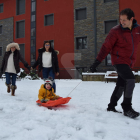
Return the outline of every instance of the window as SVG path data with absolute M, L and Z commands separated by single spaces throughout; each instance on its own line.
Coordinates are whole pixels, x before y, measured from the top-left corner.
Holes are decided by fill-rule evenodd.
M 0 34 L 2 34 L 2 25 L 0 25 Z
M 31 18 L 31 22 L 34 22 L 35 20 L 35 15 L 32 15 Z
M 31 47 L 31 53 L 35 53 L 35 47 Z
M 32 28 L 31 31 L 31 37 L 35 37 L 35 28 Z
M 0 47 L 0 56 L 2 56 L 2 47 Z
M 111 55 L 109 53 L 106 58 L 106 65 L 108 66 L 112 65 L 111 60 Z
M 31 45 L 30 50 L 31 48 L 30 52 L 31 60 L 30 58 L 31 62 L 31 65 L 34 64 L 36 56 L 36 1 L 38 0 L 31 0 Z
M 87 37 L 79 37 L 77 38 L 76 39 L 76 49 L 87 49 Z
M 34 0 L 31 5 L 31 10 L 33 13 L 36 9 L 36 2 Z
M 117 0 L 104 0 L 104 2 L 110 2 L 115 1 Z
M 45 15 L 45 26 L 52 25 L 54 24 L 54 14 L 49 14 L 51 15 Z
M 25 36 L 25 21 L 20 21 L 16 22 L 16 38 L 24 38 Z
M 31 63 L 34 63 L 35 61 L 35 53 L 31 53 Z
M 17 15 L 25 14 L 25 0 L 17 0 Z
M 82 8 L 80 9 L 76 9 L 76 20 L 82 20 L 87 18 L 86 14 L 87 12 L 86 8 Z
M 32 39 L 31 42 L 31 47 L 35 46 L 35 39 Z
M 3 4 L 0 4 L 0 13 L 3 13 Z
M 25 45 L 23 44 L 19 44 L 20 50 L 20 52 L 23 58 L 25 59 Z
M 105 34 L 110 33 L 108 32 L 112 29 L 111 28 L 117 25 L 117 20 L 110 20 L 112 21 L 107 21 L 103 22 L 105 23 Z

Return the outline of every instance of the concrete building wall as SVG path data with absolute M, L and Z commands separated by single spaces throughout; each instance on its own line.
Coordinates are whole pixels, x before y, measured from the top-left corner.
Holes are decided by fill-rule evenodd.
M 74 26 L 75 50 L 75 66 L 78 67 L 89 67 L 94 61 L 96 57 L 95 54 L 95 47 L 97 48 L 97 55 L 107 35 L 106 33 L 105 35 L 105 28 L 104 21 L 115 20 L 117 20 L 119 25 L 119 0 L 114 1 L 105 3 L 104 0 L 96 0 L 96 27 L 94 27 L 94 0 L 85 1 L 83 0 L 74 0 L 74 13 L 76 8 L 77 9 L 87 7 L 87 19 L 81 20 L 74 20 Z M 87 49 L 83 49 L 79 50 L 76 49 L 76 37 L 80 37 L 82 36 L 87 36 Z M 105 60 L 100 64 L 99 69 L 113 69 L 112 66 L 106 66 L 105 61 Z M 96 28 L 97 32 L 97 46 L 95 46 L 94 41 L 94 28 Z M 75 19 L 75 14 L 74 15 L 74 19 Z
M 94 1 L 92 0 L 84 1 L 86 0 L 74 0 L 74 43 L 75 61 L 75 66 L 78 67 L 85 67 L 91 64 L 93 61 L 95 57 L 94 52 L 95 49 L 94 44 L 94 15 L 93 17 L 94 11 Z M 76 47 L 76 37 L 84 37 L 82 36 L 87 36 L 87 49 L 81 49 L 77 50 Z M 87 11 L 87 19 L 81 20 L 76 20 L 76 14 L 75 10 L 77 9 L 84 8 L 86 7 Z
M 1 66 L 2 59 L 6 50 L 6 46 L 11 42 L 13 41 L 13 17 L 9 18 L 8 18 L 0 20 L 0 25 L 2 25 L 2 34 L 0 34 L 0 47 L 2 47 L 2 56 L 0 56 L 0 68 Z
M 115 20 L 117 20 L 119 25 L 119 0 L 108 2 L 105 3 L 104 0 L 96 0 L 96 4 L 97 20 L 97 52 L 99 52 L 101 47 L 104 42 L 107 35 L 106 33 L 105 35 L 105 26 L 104 21 Z M 115 69 L 111 67 L 113 66 L 107 66 L 106 67 L 105 60 L 99 65 L 99 69 L 102 71 L 107 70 L 105 69 L 109 70 L 113 70 Z

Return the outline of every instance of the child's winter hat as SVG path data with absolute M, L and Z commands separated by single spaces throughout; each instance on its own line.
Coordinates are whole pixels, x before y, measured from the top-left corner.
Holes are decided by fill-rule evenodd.
M 52 86 L 53 85 L 53 81 L 51 79 L 47 79 L 46 78 L 45 83 L 44 85 L 49 84 Z

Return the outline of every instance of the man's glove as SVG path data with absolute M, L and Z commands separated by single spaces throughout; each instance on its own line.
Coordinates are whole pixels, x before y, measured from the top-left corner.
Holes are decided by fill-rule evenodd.
M 94 63 L 90 66 L 90 70 L 92 73 L 97 71 L 96 67 L 101 63 L 101 62 L 96 59 Z

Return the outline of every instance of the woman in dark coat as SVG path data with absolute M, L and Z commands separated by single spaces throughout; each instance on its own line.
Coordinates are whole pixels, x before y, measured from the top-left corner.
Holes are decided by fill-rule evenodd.
M 31 69 L 32 69 L 36 68 L 39 64 L 39 73 L 42 69 L 43 79 L 47 79 L 49 76 L 53 78 L 54 81 L 55 76 L 55 72 L 57 76 L 59 75 L 59 71 L 58 60 L 57 55 L 59 52 L 55 50 L 51 47 L 51 43 L 49 41 L 45 41 L 43 45 L 43 48 L 40 48 L 38 51 L 39 55 L 37 60 L 34 64 Z M 56 88 L 55 81 L 53 84 L 54 92 L 56 92 Z
M 24 65 L 24 66 L 30 70 L 30 68 L 28 64 L 22 57 L 19 51 L 20 49 L 18 43 L 13 42 L 9 44 L 8 44 L 6 48 L 6 52 L 5 53 L 2 61 L 1 72 L 4 73 L 5 71 L 6 79 L 6 83 L 5 83 L 7 87 L 7 92 L 10 93 L 10 89 L 12 89 L 12 91 L 11 95 L 14 96 L 15 96 L 15 89 L 17 89 L 16 83 L 16 79 L 17 73 L 21 72 L 20 71 L 19 62 L 20 60 Z M 12 76 L 12 84 L 11 86 L 10 76 Z

